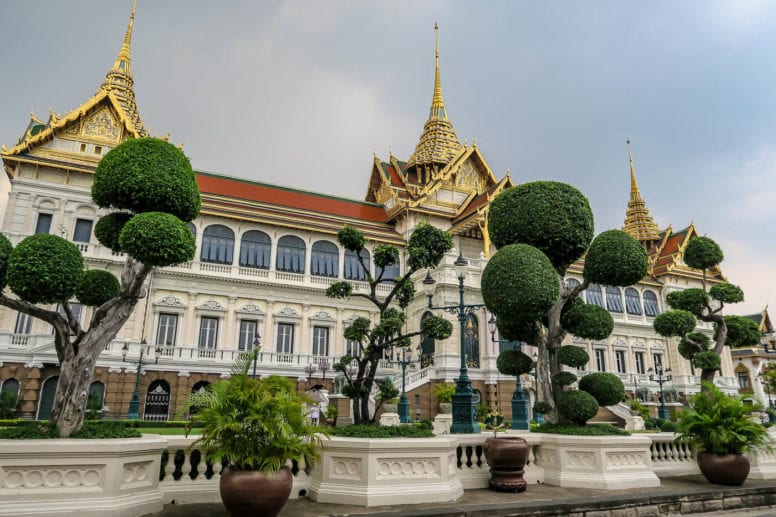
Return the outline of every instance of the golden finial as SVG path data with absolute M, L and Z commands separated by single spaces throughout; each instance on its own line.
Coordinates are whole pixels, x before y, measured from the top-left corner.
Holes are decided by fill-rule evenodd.
M 631 141 L 626 137 L 626 144 L 628 148 L 628 156 L 631 181 L 630 196 L 627 208 L 623 229 L 627 233 L 646 244 L 646 243 L 658 240 L 660 231 L 649 211 L 644 200 L 639 191 L 635 175 L 635 169 L 632 157 Z
M 439 63 L 439 52 L 438 23 L 435 22 L 435 75 L 434 90 L 430 116 L 446 119 L 447 117 L 442 94 Z
M 626 142 L 628 149 L 628 154 L 630 170 L 631 178 L 631 196 L 634 192 L 638 192 L 638 187 L 635 176 L 635 170 L 632 157 L 631 142 L 629 138 L 626 138 Z
M 506 172 L 506 177 L 509 178 L 511 174 L 511 171 L 509 167 Z
M 137 0 L 134 0 L 129 22 L 123 43 L 118 56 L 113 66 L 113 70 L 123 72 L 130 75 L 131 44 L 131 40 L 136 9 L 137 4 Z

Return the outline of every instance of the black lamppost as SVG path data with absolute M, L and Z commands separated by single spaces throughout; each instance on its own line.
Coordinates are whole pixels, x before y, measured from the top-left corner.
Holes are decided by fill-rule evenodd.
M 760 380 L 761 383 L 765 389 L 768 396 L 768 409 L 767 413 L 769 422 L 772 423 L 776 422 L 776 416 L 773 411 L 773 404 L 771 396 L 771 385 L 769 379 L 761 377 Z
M 511 428 L 514 429 L 526 430 L 530 429 L 528 414 L 528 404 L 521 383 L 520 374 L 516 375 L 516 386 L 511 399 L 512 414 L 511 421 Z M 491 316 L 488 322 L 488 328 L 493 342 L 499 346 L 503 343 L 508 343 L 513 345 L 517 351 L 521 351 L 522 344 L 520 341 L 496 340 L 495 336 L 497 329 L 495 316 Z
M 413 364 L 412 350 L 408 347 L 404 347 L 402 350 L 402 354 L 401 359 L 397 361 L 402 370 L 402 390 L 398 405 L 398 411 L 401 424 L 402 423 L 410 423 L 410 406 L 406 396 L 406 367 Z
M 670 414 L 665 404 L 665 399 L 663 389 L 663 384 L 672 380 L 671 371 L 670 367 L 664 371 L 662 365 L 656 365 L 654 371 L 651 367 L 648 371 L 650 381 L 656 382 L 659 384 L 660 394 L 660 405 L 658 413 L 659 418 L 669 420 L 670 418 Z
M 128 417 L 130 419 L 139 419 L 139 382 L 141 371 L 143 364 L 143 356 L 147 354 L 148 346 L 146 341 L 144 338 L 141 342 L 140 354 L 137 361 L 128 361 L 127 356 L 129 351 L 129 347 L 126 341 L 121 349 L 122 353 L 122 361 L 128 363 L 137 365 L 136 372 L 136 376 L 133 393 L 130 403 Z M 154 364 L 157 363 L 162 351 L 160 346 L 155 347 L 155 357 Z
M 638 394 L 639 376 L 638 374 L 632 374 L 632 378 L 634 386 L 634 392 L 633 390 L 634 399 L 641 401 L 641 399 Z
M 261 348 L 260 343 L 261 345 L 261 337 L 257 326 L 254 336 L 253 343 L 252 341 L 254 357 L 253 366 L 253 379 L 256 380 L 256 372 L 258 356 L 260 352 Z
M 423 283 L 428 295 L 428 309 L 433 310 L 443 310 L 457 316 L 460 324 L 460 372 L 453 397 L 453 421 L 450 432 L 458 434 L 463 433 L 480 433 L 480 428 L 477 422 L 477 400 L 472 388 L 468 373 L 466 357 L 465 330 L 467 316 L 474 313 L 476 309 L 483 308 L 484 304 L 464 304 L 464 281 L 468 268 L 468 261 L 460 254 L 454 263 L 459 285 L 459 301 L 458 305 L 442 306 L 433 306 L 432 299 L 436 283 L 428 271 Z
M 538 397 L 539 393 L 538 384 L 538 353 L 535 352 L 533 356 L 534 362 L 534 368 L 533 372 L 534 382 L 534 386 L 536 394 L 536 402 L 540 402 Z M 544 424 L 545 422 L 544 418 L 542 413 L 535 410 L 533 412 L 533 422 L 536 424 Z

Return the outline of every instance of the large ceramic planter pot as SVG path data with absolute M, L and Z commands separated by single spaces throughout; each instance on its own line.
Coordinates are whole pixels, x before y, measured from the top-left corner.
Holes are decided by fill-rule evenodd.
M 701 452 L 697 454 L 697 463 L 702 473 L 710 483 L 722 485 L 739 486 L 743 484 L 749 474 L 750 468 L 750 463 L 747 457 L 742 454 L 727 454 L 723 455 L 707 452 Z
M 223 503 L 231 517 L 276 517 L 286 504 L 293 485 L 293 476 L 290 469 L 286 467 L 271 475 L 256 471 L 239 471 L 227 467 L 222 471 L 219 488 Z
M 491 437 L 485 440 L 484 451 L 485 457 L 490 469 L 491 477 L 488 484 L 490 489 L 500 491 L 521 492 L 526 490 L 527 484 L 523 477 L 524 469 L 529 453 L 529 447 L 525 439 L 515 436 L 506 436 L 504 437 Z

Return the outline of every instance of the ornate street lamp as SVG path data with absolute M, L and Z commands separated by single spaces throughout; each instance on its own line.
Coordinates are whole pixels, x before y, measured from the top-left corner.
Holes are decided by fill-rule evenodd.
M 480 428 L 477 422 L 477 400 L 471 386 L 471 382 L 468 375 L 465 338 L 465 330 L 467 316 L 474 313 L 477 309 L 484 307 L 484 304 L 464 304 L 464 281 L 468 268 L 468 261 L 460 253 L 454 264 L 458 280 L 459 300 L 458 305 L 442 306 L 434 306 L 432 300 L 436 284 L 428 271 L 423 283 L 428 299 L 428 310 L 443 310 L 451 314 L 457 315 L 460 325 L 460 374 L 457 381 L 455 393 L 453 397 L 453 422 L 450 432 L 458 434 L 465 433 L 480 433 Z
M 765 389 L 768 396 L 768 409 L 767 413 L 769 422 L 772 423 L 776 422 L 776 416 L 773 411 L 773 404 L 771 396 L 771 389 L 770 382 L 765 378 L 760 377 L 760 381 Z
M 317 370 L 317 365 L 314 363 L 309 363 L 309 364 L 305 366 L 304 370 L 307 375 L 307 381 L 308 387 L 311 383 L 311 380 L 312 376 Z
M 144 338 L 141 342 L 140 354 L 137 361 L 128 361 L 127 358 L 129 350 L 128 342 L 125 342 L 121 350 L 122 352 L 122 361 L 132 364 L 136 364 L 136 376 L 133 393 L 130 403 L 128 417 L 130 419 L 139 419 L 139 383 L 144 354 L 147 354 L 148 348 L 149 348 L 145 339 Z M 157 345 L 155 349 L 155 358 L 153 362 L 156 365 L 162 352 L 161 346 Z
M 512 410 L 511 425 L 511 429 L 530 430 L 528 415 L 528 404 L 521 383 L 520 375 L 516 375 L 516 386 L 512 396 L 511 404 Z M 497 329 L 495 316 L 492 315 L 488 322 L 488 327 L 492 341 L 500 346 L 503 343 L 512 344 L 517 351 L 521 351 L 522 344 L 520 341 L 498 340 L 495 337 Z
M 324 359 L 318 362 L 318 368 L 322 373 L 322 382 L 325 386 L 325 379 L 326 373 L 330 368 L 330 364 L 328 360 Z
M 402 423 L 410 423 L 410 406 L 406 396 L 406 367 L 413 364 L 412 349 L 408 347 L 404 347 L 402 350 L 402 354 L 401 359 L 397 361 L 402 370 L 402 390 L 398 405 L 398 411 L 401 424 Z
M 539 402 L 538 377 L 538 354 L 536 351 L 533 355 L 534 363 L 533 378 L 534 376 L 534 386 L 536 394 L 536 402 Z M 543 414 L 535 410 L 533 412 L 533 422 L 536 424 L 544 424 L 545 422 Z
M 255 331 L 254 338 L 252 343 L 253 347 L 254 358 L 253 365 L 253 379 L 256 380 L 256 372 L 258 356 L 261 349 L 261 337 L 257 326 Z
M 670 420 L 670 414 L 665 404 L 665 400 L 663 388 L 663 384 L 671 381 L 672 379 L 670 368 L 663 370 L 662 365 L 656 365 L 655 369 L 651 368 L 648 371 L 650 381 L 659 383 L 660 393 L 660 405 L 658 415 L 661 419 Z

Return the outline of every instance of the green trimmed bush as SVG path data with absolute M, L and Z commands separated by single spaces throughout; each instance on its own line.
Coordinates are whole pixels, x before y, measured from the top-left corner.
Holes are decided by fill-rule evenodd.
M 409 425 L 389 426 L 381 426 L 373 424 L 353 425 L 342 427 L 336 427 L 331 429 L 331 435 L 335 436 L 361 438 L 429 438 L 434 436 L 433 431 L 426 426 L 420 423 L 414 423 Z
M 678 345 L 678 351 L 685 359 L 692 360 L 695 354 L 709 349 L 711 341 L 709 337 L 701 332 L 691 332 L 681 339 Z M 699 349 L 694 343 L 689 341 L 691 339 L 696 343 L 703 349 Z
M 452 236 L 447 232 L 427 223 L 420 222 L 414 227 L 407 246 L 407 261 L 410 269 L 434 268 L 442 259 L 445 253 L 453 247 Z
M 366 244 L 366 240 L 362 232 L 351 226 L 346 225 L 337 233 L 337 240 L 344 248 L 350 251 L 357 252 L 362 250 Z
M 709 350 L 701 352 L 695 354 L 692 359 L 692 363 L 694 367 L 703 370 L 718 370 L 721 364 L 721 359 L 719 355 L 713 351 Z
M 609 424 L 583 425 L 573 425 L 563 424 L 545 423 L 534 427 L 532 426 L 531 432 L 554 434 L 590 436 L 620 436 L 631 435 L 628 432 L 617 428 Z
M 71 298 L 79 284 L 84 266 L 82 255 L 75 245 L 61 237 L 49 234 L 37 234 L 24 238 L 11 252 L 8 268 L 8 283 L 13 292 L 23 300 L 33 303 L 61 303 Z
M 195 175 L 188 159 L 180 150 L 170 143 L 154 138 L 141 138 L 127 140 L 106 154 L 96 168 L 92 189 L 92 196 L 95 203 L 102 208 L 114 208 L 138 213 L 149 212 L 163 212 L 171 214 L 186 222 L 193 220 L 199 213 L 201 201 Z
M 614 405 L 625 399 L 625 390 L 621 379 L 617 376 L 611 373 L 601 372 L 594 372 L 582 377 L 579 382 L 579 389 L 584 391 L 592 395 L 600 406 L 609 406 Z
M 128 438 L 137 438 L 143 436 L 139 430 L 126 426 L 123 422 L 111 421 L 86 420 L 78 431 L 70 435 L 70 438 L 79 439 L 105 439 Z M 24 421 L 13 427 L 0 428 L 0 439 L 48 439 L 59 438 L 59 434 L 55 426 L 49 422 L 37 421 Z
M 76 298 L 83 304 L 89 306 L 100 306 L 104 303 L 120 294 L 121 287 L 119 281 L 114 275 L 107 271 L 103 270 L 87 270 L 83 274 L 79 285 L 75 293 Z
M 560 292 L 558 276 L 546 255 L 534 247 L 524 244 L 515 244 L 503 247 L 496 252 L 488 262 L 482 274 L 481 288 L 483 300 L 490 311 L 506 318 L 529 320 L 542 318 L 558 299 Z
M 575 303 L 561 315 L 561 325 L 570 333 L 581 338 L 595 340 L 601 340 L 607 338 L 613 330 L 614 326 L 614 322 L 610 313 L 604 308 L 596 305 L 584 303 Z
M 112 212 L 100 218 L 97 222 L 94 229 L 94 234 L 100 243 L 115 252 L 122 252 L 119 241 L 121 231 L 126 223 L 133 217 L 133 214 L 125 212 Z
M 708 294 L 703 289 L 697 288 L 691 288 L 683 290 L 671 292 L 666 297 L 667 304 L 674 309 L 687 311 L 696 316 L 700 316 L 706 308 L 709 301 Z
M 531 357 L 521 351 L 515 350 L 508 350 L 500 353 L 497 359 L 497 368 L 501 374 L 515 376 L 524 374 L 529 372 L 534 368 L 534 363 Z
M 661 432 L 675 432 L 677 428 L 677 427 L 676 423 L 669 421 L 668 421 L 663 424 L 661 428 L 660 427 Z
M 727 335 L 725 345 L 734 348 L 759 345 L 761 338 L 761 333 L 758 324 L 749 318 L 740 316 L 729 315 L 724 317 L 727 328 Z M 715 339 L 717 339 L 717 331 L 715 328 Z
M 697 237 L 690 240 L 685 249 L 683 256 L 684 262 L 692 268 L 702 270 L 715 266 L 722 262 L 724 256 L 720 248 L 715 241 L 707 237 Z
M 663 337 L 682 336 L 694 331 L 697 321 L 695 317 L 691 312 L 684 310 L 675 310 L 656 315 L 653 325 L 654 330 Z
M 0 291 L 7 285 L 7 276 L 8 266 L 13 247 L 11 243 L 4 234 L 0 234 Z
M 580 347 L 573 345 L 564 345 L 559 348 L 558 353 L 558 359 L 561 364 L 575 368 L 579 368 L 586 365 L 589 361 L 590 358 L 588 353 Z
M 525 321 L 517 319 L 513 320 L 498 315 L 496 324 L 500 338 L 509 341 L 520 341 L 529 343 L 533 343 L 537 339 L 538 333 L 537 321 L 533 320 Z
M 560 372 L 552 377 L 552 383 L 562 386 L 568 386 L 572 384 L 577 381 L 577 377 L 574 373 L 563 371 L 565 372 Z
M 585 254 L 583 276 L 591 283 L 614 286 L 629 286 L 637 283 L 647 275 L 648 257 L 642 244 L 630 235 L 620 230 L 606 230 L 595 238 Z
M 566 391 L 560 395 L 557 401 L 557 410 L 561 416 L 573 423 L 582 426 L 591 418 L 597 414 L 599 408 L 599 404 L 593 396 L 584 391 Z
M 725 303 L 738 303 L 744 301 L 744 293 L 740 287 L 729 283 L 725 283 L 712 286 L 709 291 L 709 296 L 715 300 Z
M 172 214 L 160 212 L 145 212 L 135 216 L 125 224 L 120 237 L 120 248 L 144 264 L 163 267 L 190 261 L 195 257 L 195 237 L 184 222 Z

